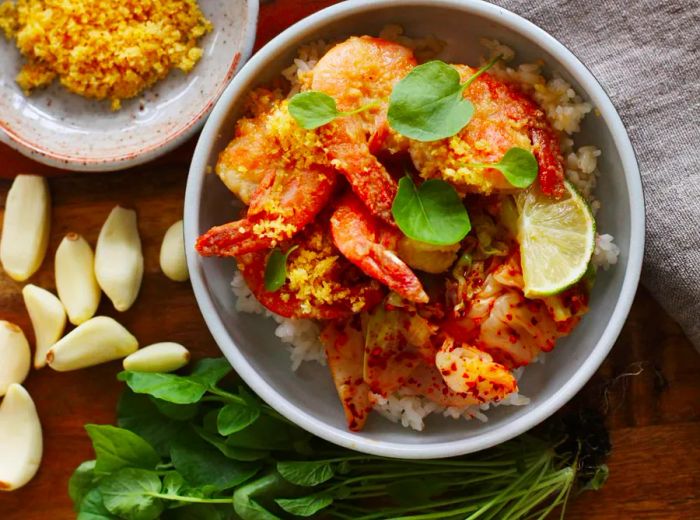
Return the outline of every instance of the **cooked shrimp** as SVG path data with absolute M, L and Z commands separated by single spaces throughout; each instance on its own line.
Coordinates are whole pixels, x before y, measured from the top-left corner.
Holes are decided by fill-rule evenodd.
M 401 296 L 412 302 L 427 302 L 429 298 L 425 292 L 420 281 L 413 272 L 394 252 L 397 243 L 401 236 L 400 232 L 374 219 L 362 202 L 351 192 L 341 198 L 331 218 L 331 229 L 334 242 L 342 254 L 369 276 L 379 281 Z
M 196 248 L 201 254 L 207 256 L 234 256 L 267 249 L 295 235 L 322 210 L 333 193 L 337 178 L 336 171 L 329 164 L 322 142 L 316 132 L 305 130 L 298 126 L 289 113 L 286 102 L 274 101 L 272 109 L 260 113 L 255 120 L 248 120 L 246 124 L 238 125 L 237 136 L 221 155 L 217 169 L 228 185 L 245 202 L 250 204 L 245 218 L 213 228 L 199 238 Z M 254 184 L 254 191 L 248 193 Z
M 333 97 L 340 111 L 350 111 L 375 102 L 376 106 L 357 115 L 363 123 L 363 129 L 368 137 L 377 130 L 377 117 L 386 113 L 389 97 L 395 84 L 407 75 L 417 63 L 412 50 L 402 45 L 382 39 L 368 36 L 350 38 L 334 46 L 319 60 L 312 72 L 311 90 L 323 92 Z
M 348 428 L 353 431 L 358 431 L 363 428 L 369 413 L 372 407 L 370 402 L 369 387 L 363 378 L 364 341 L 362 332 L 355 327 L 350 322 L 342 323 L 336 323 L 330 322 L 321 333 L 320 340 L 324 346 L 329 367 L 341 402 L 345 413 Z
M 473 103 L 475 110 L 472 119 L 459 133 L 452 137 L 432 142 L 410 141 L 409 150 L 414 164 L 424 178 L 442 178 L 450 182 L 462 193 L 473 192 L 485 194 L 514 191 L 514 189 L 500 171 L 493 168 L 471 166 L 476 163 L 485 164 L 498 162 L 510 148 L 517 147 L 532 151 L 537 159 L 539 168 L 538 179 L 544 193 L 555 196 L 563 192 L 564 172 L 558 137 L 549 124 L 543 111 L 530 99 L 514 87 L 484 72 L 463 94 Z M 453 65 L 458 71 L 463 82 L 475 73 L 475 69 L 464 65 Z
M 287 281 L 278 291 L 272 292 L 266 290 L 264 284 L 264 273 L 269 251 L 262 251 L 237 256 L 238 266 L 247 284 L 258 301 L 268 309 L 284 317 L 297 318 L 330 319 L 349 316 L 373 307 L 384 297 L 384 292 L 378 283 L 366 277 L 342 256 L 332 243 L 327 225 L 315 223 L 307 227 L 304 231 L 282 245 L 283 250 L 287 251 L 294 245 L 299 246 L 289 256 L 287 262 Z
M 389 96 L 394 85 L 404 77 L 417 64 L 412 51 L 404 46 L 378 38 L 364 36 L 350 38 L 330 49 L 317 63 L 312 72 L 311 90 L 323 92 L 333 97 L 339 110 L 350 111 L 375 102 L 373 107 L 353 116 L 341 118 L 321 130 L 331 164 L 345 175 L 357 195 L 368 207 L 374 215 L 393 225 L 391 207 L 396 191 L 396 183 L 384 167 L 371 152 L 369 144 L 378 130 L 384 126 Z
M 475 268 L 472 269 L 471 286 L 464 296 L 467 300 L 462 302 L 465 312 L 443 324 L 446 332 L 457 339 L 474 345 L 481 349 L 490 353 L 500 362 L 510 368 L 529 364 L 542 351 L 550 351 L 559 337 L 568 334 L 572 329 L 578 318 L 573 316 L 565 321 L 556 322 L 543 301 L 525 298 L 522 291 L 523 285 L 518 253 L 513 253 L 509 259 L 486 274 Z

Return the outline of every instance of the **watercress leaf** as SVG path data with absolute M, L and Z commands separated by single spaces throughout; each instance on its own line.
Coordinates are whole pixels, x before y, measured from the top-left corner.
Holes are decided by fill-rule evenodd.
M 487 165 L 493 168 L 497 169 L 501 172 L 511 185 L 518 188 L 526 188 L 532 184 L 536 178 L 538 173 L 538 163 L 533 153 L 522 148 L 514 147 L 509 149 L 498 163 Z
M 160 373 L 132 372 L 128 371 L 122 373 L 124 379 L 133 392 L 141 394 L 147 394 L 162 400 L 177 404 L 189 404 L 198 402 L 206 392 L 208 385 L 189 377 L 185 377 L 172 374 Z
M 195 430 L 200 437 L 215 447 L 225 456 L 232 459 L 242 461 L 254 461 L 263 459 L 270 455 L 268 451 L 234 447 L 227 445 L 224 439 L 218 435 L 209 432 L 202 428 L 194 427 Z
M 320 127 L 332 121 L 341 114 L 337 110 L 336 101 L 330 96 L 321 92 L 313 91 L 308 91 L 297 94 L 291 98 L 288 105 L 288 109 L 290 114 L 303 129 L 311 130 Z
M 98 488 L 93 488 L 87 492 L 87 493 L 81 502 L 77 517 L 77 520 L 119 520 L 119 518 L 108 511 L 104 504 L 102 495 Z
M 161 500 L 151 495 L 161 491 L 161 480 L 155 472 L 134 468 L 124 468 L 104 478 L 99 485 L 99 489 L 102 495 L 104 504 L 108 511 L 127 520 L 151 520 L 159 518 L 164 506 Z
M 284 479 L 296 485 L 309 487 L 318 485 L 331 479 L 335 474 L 335 469 L 333 464 L 325 461 L 284 461 L 277 463 L 277 470 Z
M 287 512 L 295 516 L 308 517 L 313 515 L 325 508 L 329 506 L 333 503 L 333 497 L 327 494 L 316 494 L 298 498 L 286 499 L 283 498 L 274 500 L 278 505 Z
M 437 179 L 431 179 L 424 182 L 417 188 L 411 178 L 407 175 L 400 180 L 397 194 L 392 205 L 392 213 L 399 228 L 405 235 L 415 240 L 436 245 L 451 245 L 457 243 L 467 235 L 471 228 L 471 224 L 465 207 L 455 189 L 447 182 Z
M 217 427 L 220 434 L 225 436 L 242 430 L 252 424 L 259 418 L 261 411 L 259 405 L 255 406 L 249 406 L 248 404 L 234 403 L 230 403 L 219 410 L 217 422 Z
M 205 358 L 200 360 L 195 366 L 189 378 L 204 385 L 208 388 L 214 386 L 224 377 L 232 371 L 232 367 L 226 358 L 222 357 L 217 358 Z
M 402 135 L 420 141 L 433 141 L 452 136 L 459 132 L 470 120 L 474 111 L 473 103 L 463 97 L 459 74 L 456 69 L 441 61 L 435 60 L 415 67 L 411 72 L 394 86 L 390 99 L 388 111 L 388 120 L 391 127 Z
M 79 511 L 81 506 L 81 502 L 93 486 L 95 482 L 95 475 L 94 471 L 96 460 L 90 460 L 82 463 L 78 466 L 69 479 L 68 488 L 68 492 L 70 497 L 73 502 L 75 511 Z
M 279 476 L 275 474 L 270 474 L 259 478 L 245 485 L 238 488 L 233 495 L 233 503 L 235 512 L 244 520 L 280 520 L 279 517 L 273 514 L 266 509 L 257 501 L 253 497 L 273 492 L 280 486 L 281 480 Z
M 268 257 L 264 274 L 264 282 L 265 290 L 269 292 L 274 292 L 280 289 L 285 284 L 287 276 L 287 264 L 288 256 L 298 247 L 293 245 L 285 254 L 278 248 L 273 249 Z
M 198 412 L 198 406 L 196 403 L 186 404 L 176 404 L 153 397 L 149 397 L 151 401 L 161 414 L 166 417 L 179 421 L 187 421 L 195 417 Z
M 292 451 L 294 448 L 294 440 L 287 425 L 266 415 L 261 415 L 255 422 L 244 429 L 228 436 L 226 442 L 227 445 L 232 447 L 271 451 Z
M 117 425 L 122 428 L 127 429 L 135 433 L 152 445 L 160 456 L 169 456 L 170 443 L 187 427 L 187 423 L 173 420 L 162 415 L 147 395 L 136 394 L 127 389 L 122 394 L 118 403 L 117 412 Z
M 199 487 L 207 487 L 217 490 L 229 489 L 250 479 L 261 467 L 260 463 L 236 461 L 222 456 L 219 451 L 195 436 L 190 436 L 183 440 L 176 440 L 171 447 L 171 459 L 175 468 L 190 486 Z
M 97 475 L 111 473 L 119 469 L 127 467 L 150 469 L 154 469 L 161 459 L 151 445 L 138 435 L 128 430 L 108 425 L 99 425 L 89 424 L 84 427 L 91 439 L 96 455 L 96 462 L 93 470 Z

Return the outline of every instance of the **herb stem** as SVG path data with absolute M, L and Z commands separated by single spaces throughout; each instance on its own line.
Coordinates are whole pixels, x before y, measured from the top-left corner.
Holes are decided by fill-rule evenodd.
M 492 67 L 499 61 L 502 59 L 502 55 L 498 55 L 490 60 L 487 64 L 478 69 L 465 83 L 461 85 L 461 91 L 463 92 L 480 76 L 487 71 Z
M 378 100 L 375 100 L 371 102 L 356 109 L 349 111 L 338 111 L 338 115 L 343 117 L 348 116 L 354 115 L 378 106 L 383 102 L 389 101 L 386 99 L 382 99 Z
M 157 493 L 153 492 L 145 492 L 144 494 L 152 497 L 167 500 L 184 502 L 195 503 L 229 504 L 232 502 L 231 498 L 204 498 L 192 497 L 168 494 Z

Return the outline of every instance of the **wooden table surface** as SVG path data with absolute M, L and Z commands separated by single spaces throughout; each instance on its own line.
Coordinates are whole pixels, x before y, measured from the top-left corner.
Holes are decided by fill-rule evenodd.
M 610 479 L 601 492 L 583 494 L 572 502 L 566 517 L 573 519 L 676 519 L 700 518 L 700 358 L 675 322 L 656 303 L 649 292 L 640 288 L 624 329 L 613 350 L 598 372 L 569 406 L 595 408 L 606 414 L 614 448 L 609 461 Z M 62 172 L 37 164 L 0 144 L 0 204 L 2 208 L 13 176 L 21 172 L 50 175 L 53 213 L 49 251 L 42 267 L 30 282 L 54 290 L 53 255 L 62 237 L 71 230 L 82 234 L 94 246 L 101 225 L 114 204 L 120 204 L 137 209 L 145 259 L 145 274 L 139 299 L 130 310 L 119 315 L 104 297 L 98 313 L 115 316 L 145 344 L 167 340 L 181 342 L 199 356 L 219 354 L 200 314 L 189 284 L 171 282 L 160 272 L 158 262 L 160 242 L 167 227 L 181 217 L 187 170 L 194 145 L 193 140 L 172 153 L 152 163 L 120 173 L 78 174 Z M 115 418 L 115 405 L 121 386 L 114 378 L 121 365 L 117 362 L 76 372 L 32 371 L 25 384 L 37 404 L 44 431 L 44 458 L 38 474 L 26 487 L 12 493 L 0 493 L 0 520 L 62 520 L 76 517 L 67 494 L 67 481 L 74 467 L 93 456 L 83 425 L 87 423 L 112 423 Z M 331 2 L 327 0 L 307 1 L 279 0 L 261 5 L 257 47 L 292 23 Z M 21 285 L 0 273 L 0 318 L 19 324 L 33 342 L 30 323 L 21 299 Z

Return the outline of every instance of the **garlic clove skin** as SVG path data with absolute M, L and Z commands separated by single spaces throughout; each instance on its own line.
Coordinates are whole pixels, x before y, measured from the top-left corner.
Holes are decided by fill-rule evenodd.
M 189 280 L 189 275 L 186 261 L 184 240 L 183 221 L 179 220 L 172 225 L 166 232 L 164 236 L 160 251 L 160 267 L 164 274 L 170 279 L 177 282 L 183 282 Z
M 29 344 L 21 328 L 10 322 L 0 320 L 0 396 L 4 396 L 11 384 L 21 384 L 26 378 L 30 369 L 31 353 Z
M 36 285 L 28 284 L 22 290 L 23 299 L 33 327 L 36 342 L 34 360 L 34 368 L 39 369 L 46 365 L 46 354 L 49 348 L 61 338 L 66 324 L 66 314 L 62 303 L 53 293 Z
M 58 295 L 67 313 L 69 321 L 75 325 L 79 325 L 94 316 L 100 302 L 101 292 L 94 273 L 94 255 L 90 246 L 83 237 L 75 233 L 68 233 L 58 246 L 55 256 L 55 282 Z
M 11 491 L 22 487 L 32 479 L 38 470 L 43 452 L 42 429 L 34 403 L 28 392 L 20 384 L 11 384 L 0 406 L 0 491 Z
M 95 255 L 95 274 L 99 285 L 112 302 L 117 311 L 124 311 L 131 307 L 138 295 L 142 280 L 144 267 L 141 242 L 138 231 L 136 211 L 116 206 L 112 211 L 103 225 L 98 238 Z
M 123 360 L 123 366 L 125 370 L 140 372 L 171 372 L 183 367 L 189 362 L 191 356 L 188 350 L 183 346 L 177 343 L 171 342 L 161 342 L 144 347 L 131 354 Z
M 45 178 L 35 175 L 20 174 L 15 178 L 9 191 L 6 200 L 2 232 L 0 239 L 0 261 L 6 273 L 13 279 L 17 281 L 25 281 L 38 270 L 42 263 L 46 253 L 50 229 L 51 205 L 48 184 Z
M 47 362 L 51 368 L 57 371 L 71 371 L 107 362 L 125 357 L 134 352 L 138 349 L 138 341 L 128 330 L 112 318 L 104 316 L 97 316 L 83 323 L 65 336 L 50 348 L 46 355 Z

